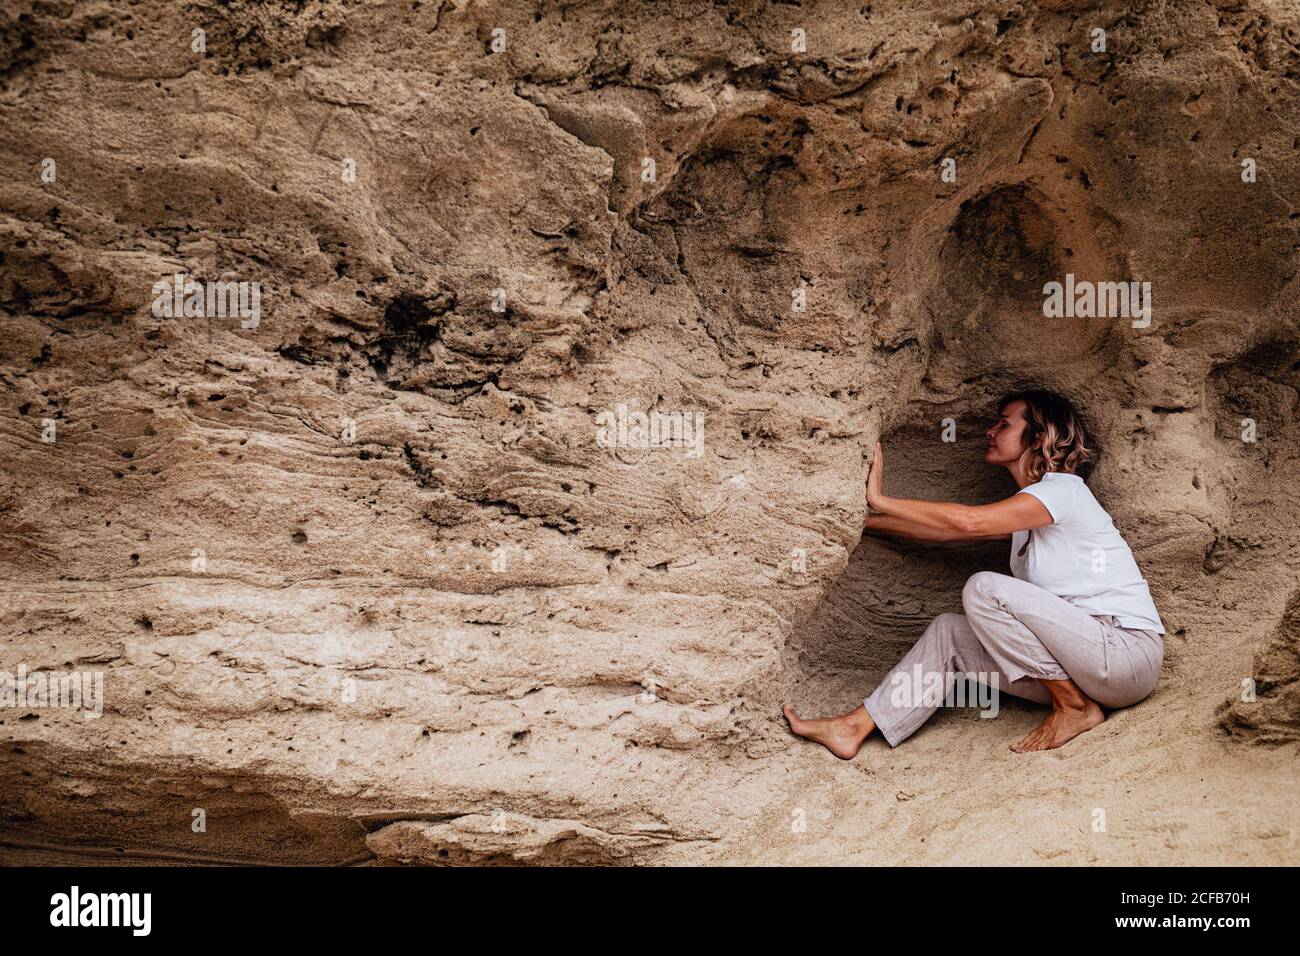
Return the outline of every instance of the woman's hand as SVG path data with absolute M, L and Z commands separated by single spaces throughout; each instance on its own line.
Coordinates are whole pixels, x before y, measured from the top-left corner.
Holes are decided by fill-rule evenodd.
M 885 497 L 883 491 L 883 479 L 884 469 L 883 452 L 881 444 L 878 440 L 875 445 L 874 456 L 870 466 L 866 489 L 866 498 L 868 507 L 880 510 L 880 505 Z

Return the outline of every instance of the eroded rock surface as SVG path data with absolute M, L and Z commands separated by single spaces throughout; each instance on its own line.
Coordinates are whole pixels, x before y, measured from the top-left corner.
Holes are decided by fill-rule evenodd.
M 0 711 L 0 840 L 7 856 L 353 863 L 811 861 L 1298 862 L 1296 800 L 1300 348 L 1296 307 L 1300 10 L 1281 0 L 1206 3 L 464 3 L 95 3 L 17 0 L 1 12 L 0 411 L 4 669 L 103 671 L 104 716 L 21 706 Z M 1011 491 L 974 447 L 1000 392 L 1029 383 L 1065 391 L 1082 407 L 1104 456 L 1090 483 L 1134 548 L 1169 631 L 1158 693 L 1062 752 L 1025 759 L 1004 751 L 1036 718 L 1010 704 L 1010 728 L 943 713 L 897 752 L 874 745 L 848 765 L 788 736 L 778 708 L 851 709 L 937 613 L 958 608 L 963 577 L 1007 562 L 1001 550 L 860 543 L 868 450 L 883 437 L 892 493 L 991 501 Z M 1042 285 L 1069 273 L 1091 280 L 1152 282 L 1153 320 L 1044 318 Z M 260 319 L 155 316 L 153 284 L 175 276 L 262 284 Z M 704 415 L 703 449 L 606 447 L 595 423 L 620 407 Z M 1098 800 L 1113 808 L 1109 843 L 1088 830 Z

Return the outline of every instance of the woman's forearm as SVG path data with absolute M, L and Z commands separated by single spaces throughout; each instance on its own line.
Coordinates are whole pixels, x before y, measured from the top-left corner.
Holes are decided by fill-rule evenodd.
M 870 506 L 883 513 L 927 528 L 954 535 L 964 534 L 970 530 L 971 508 L 965 505 L 954 503 L 880 496 L 878 500 L 871 501 Z
M 902 518 L 882 513 L 868 513 L 864 525 L 864 531 L 888 535 L 894 535 L 916 540 L 929 541 L 955 541 L 955 535 Z

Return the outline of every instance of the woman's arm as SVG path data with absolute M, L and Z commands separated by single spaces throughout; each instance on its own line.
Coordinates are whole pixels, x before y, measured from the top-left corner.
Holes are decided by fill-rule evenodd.
M 1051 524 L 1053 519 L 1046 507 L 1034 495 L 1018 494 L 993 504 L 971 506 L 963 504 L 912 499 L 892 498 L 883 494 L 883 452 L 878 441 L 867 484 L 867 499 L 869 507 L 888 515 L 945 533 L 981 538 L 1002 536 L 1018 530 L 1026 530 Z
M 898 517 L 879 513 L 869 513 L 864 524 L 864 531 L 883 535 L 891 535 L 916 540 L 939 542 L 956 542 L 980 540 L 1010 540 L 1010 533 L 1000 533 L 980 535 L 961 534 L 956 532 L 946 532 Z

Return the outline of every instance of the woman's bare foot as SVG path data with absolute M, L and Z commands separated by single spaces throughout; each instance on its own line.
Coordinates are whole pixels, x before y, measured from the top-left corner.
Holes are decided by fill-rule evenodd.
M 1094 728 L 1103 722 L 1105 717 L 1101 707 L 1094 701 L 1083 695 L 1083 701 L 1060 707 L 1054 704 L 1052 712 L 1042 724 L 1010 749 L 1018 753 L 1058 748 L 1080 734 Z
M 848 760 L 855 756 L 866 739 L 875 729 L 875 725 L 864 706 L 859 706 L 853 711 L 835 718 L 813 719 L 800 719 L 792 707 L 788 705 L 782 708 L 792 731 L 797 735 L 821 744 L 841 759 Z

